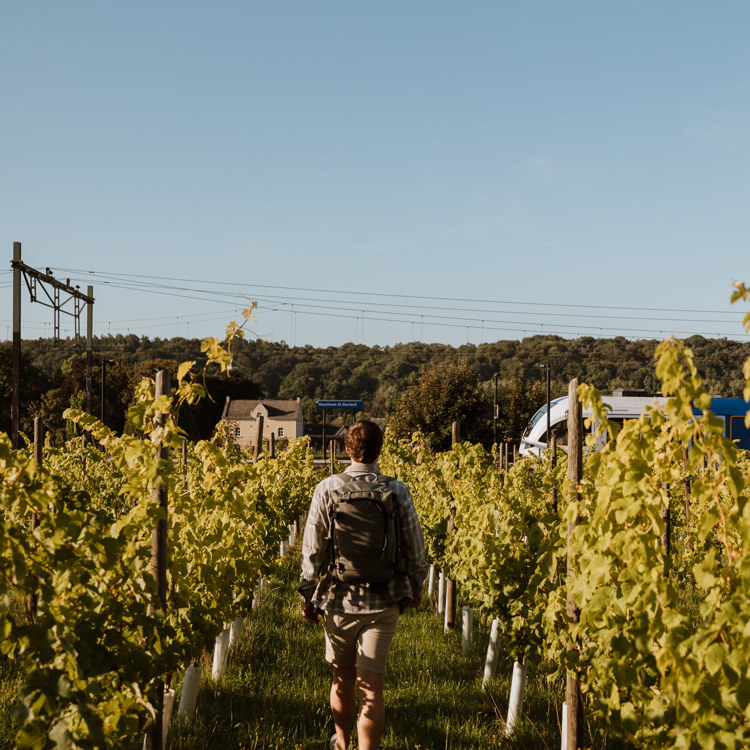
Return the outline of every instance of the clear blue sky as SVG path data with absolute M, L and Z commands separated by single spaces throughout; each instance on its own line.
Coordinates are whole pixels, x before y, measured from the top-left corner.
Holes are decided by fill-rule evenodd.
M 5 2 L 0 13 L 0 244 L 7 260 L 0 267 L 0 340 L 11 336 L 11 243 L 21 241 L 26 264 L 95 288 L 94 330 L 154 336 L 220 335 L 247 298 L 260 300 L 253 334 L 298 345 L 387 344 L 413 340 L 471 343 L 546 333 L 647 338 L 698 333 L 746 339 L 740 322 L 745 310 L 729 304 L 734 279 L 750 281 L 750 2 L 680 0 L 502 2 L 498 0 L 353 2 L 349 0 L 58 2 Z M 23 296 L 23 337 L 49 335 L 52 314 Z

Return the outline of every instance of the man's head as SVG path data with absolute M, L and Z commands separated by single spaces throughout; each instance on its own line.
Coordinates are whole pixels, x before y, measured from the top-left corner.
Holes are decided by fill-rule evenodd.
M 355 423 L 348 428 L 345 439 L 345 448 L 352 459 L 358 463 L 375 463 L 380 455 L 383 443 L 383 434 L 380 428 L 373 421 L 363 420 Z

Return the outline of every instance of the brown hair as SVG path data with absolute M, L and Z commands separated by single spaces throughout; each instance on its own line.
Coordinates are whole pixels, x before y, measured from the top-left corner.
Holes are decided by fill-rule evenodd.
M 369 420 L 360 420 L 349 427 L 345 437 L 345 445 L 352 459 L 357 462 L 374 463 L 379 457 L 383 444 L 383 434 L 379 426 Z

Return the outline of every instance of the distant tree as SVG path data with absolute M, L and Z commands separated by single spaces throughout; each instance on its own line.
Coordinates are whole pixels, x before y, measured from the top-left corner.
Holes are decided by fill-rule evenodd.
M 379 416 L 395 412 L 398 406 L 399 401 L 404 391 L 394 384 L 380 385 L 371 398 L 368 410 L 372 416 Z
M 86 355 L 78 354 L 69 357 L 54 375 L 54 383 L 39 398 L 33 405 L 35 413 L 41 417 L 45 428 L 54 443 L 59 443 L 71 436 L 69 428 L 63 416 L 64 411 L 71 407 L 86 409 Z M 127 408 L 131 402 L 133 393 L 133 375 L 130 367 L 122 359 L 107 363 L 104 423 L 116 432 L 121 433 L 124 427 Z M 92 372 L 92 414 L 98 418 L 101 416 L 101 389 L 102 355 L 94 352 Z
M 336 398 L 335 394 L 327 394 L 324 390 L 323 380 L 324 370 L 317 365 L 310 363 L 300 363 L 294 367 L 284 379 L 279 388 L 278 399 L 294 399 L 305 396 L 316 398 Z
M 583 337 L 571 340 L 551 335 L 535 335 L 520 339 L 453 346 L 415 342 L 382 347 L 347 344 L 337 347 L 296 346 L 250 338 L 235 341 L 231 352 L 242 377 L 261 386 L 263 398 L 301 398 L 306 421 L 321 421 L 321 412 L 314 407 L 318 398 L 362 398 L 366 415 L 383 417 L 396 414 L 400 400 L 426 370 L 460 360 L 477 373 L 486 406 L 483 431 L 464 428 L 463 436 L 489 444 L 492 439 L 493 374 L 502 373 L 503 380 L 499 383 L 500 434 L 516 440 L 528 417 L 545 401 L 540 363 L 550 365 L 552 398 L 565 394 L 573 376 L 600 389 L 605 394 L 618 387 L 644 388 L 651 393 L 662 388 L 654 372 L 655 340 Z M 177 362 L 195 360 L 200 368 L 205 362 L 200 339 L 179 338 L 163 339 L 119 334 L 94 338 L 93 411 L 99 416 L 100 356 L 117 360 L 107 368 L 106 424 L 119 432 L 134 389 L 143 374 L 151 377 L 165 365 L 175 374 Z M 41 339 L 23 341 L 24 367 L 32 366 L 28 376 L 22 375 L 22 430 L 29 431 L 34 414 L 41 413 L 63 432 L 62 411 L 74 402 L 83 404 L 85 343 L 71 339 L 60 341 Z M 741 396 L 744 387 L 743 364 L 750 354 L 750 342 L 694 336 L 685 341 L 693 351 L 697 368 L 710 392 L 724 396 Z M 0 353 L 0 428 L 10 429 L 9 342 Z M 183 419 L 191 435 L 205 434 L 201 415 L 186 413 Z M 215 395 L 216 408 L 226 399 L 223 392 Z M 72 367 L 71 354 L 82 358 Z
M 62 365 L 60 369 L 55 375 L 56 385 L 48 390 L 41 398 L 38 407 L 38 413 L 53 442 L 59 444 L 72 436 L 70 425 L 66 424 L 63 414 L 67 408 L 79 408 L 84 409 L 86 405 L 86 356 L 78 354 L 69 357 Z M 94 390 L 92 382 L 92 397 Z
M 451 446 L 452 422 L 459 422 L 462 439 L 477 440 L 479 433 L 484 431 L 486 425 L 487 403 L 479 385 L 477 373 L 465 361 L 461 360 L 442 365 L 432 364 L 423 371 L 416 385 L 410 387 L 402 397 L 389 423 L 396 436 L 407 437 L 417 431 L 423 432 L 434 450 L 445 450 Z
M 121 359 L 117 358 L 106 364 L 105 390 L 104 399 L 105 404 L 104 415 L 104 423 L 118 434 L 123 433 L 127 415 L 127 410 L 132 400 L 134 380 L 131 367 Z M 93 401 L 94 405 L 94 413 L 98 418 L 101 414 L 101 405 L 102 391 L 101 387 L 102 365 L 102 356 L 95 356 L 93 377 L 94 385 Z
M 22 348 L 20 366 L 20 396 L 21 404 L 19 424 L 20 430 L 30 437 L 33 433 L 33 419 L 38 413 L 38 401 L 50 386 L 50 381 L 47 375 L 32 363 L 30 355 Z M 2 343 L 0 347 L 0 431 L 10 434 L 12 427 L 11 405 L 12 401 L 12 343 Z
M 542 405 L 546 404 L 546 386 L 539 379 L 525 383 L 516 375 L 511 380 L 500 383 L 498 390 L 498 441 L 507 440 L 517 443 L 530 419 Z
M 150 358 L 133 365 L 131 371 L 131 383 L 133 391 L 144 377 L 154 379 L 159 371 L 165 370 L 169 372 L 171 382 L 174 383 L 180 361 L 175 359 L 161 358 Z

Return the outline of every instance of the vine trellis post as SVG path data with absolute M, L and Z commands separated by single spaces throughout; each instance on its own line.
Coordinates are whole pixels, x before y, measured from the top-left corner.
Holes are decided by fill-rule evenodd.
M 567 580 L 569 585 L 575 571 L 572 556 L 572 539 L 575 529 L 580 522 L 577 507 L 579 499 L 579 486 L 582 475 L 582 412 L 578 394 L 578 379 L 574 378 L 569 384 L 568 445 L 568 477 L 570 485 L 570 502 L 576 506 L 576 514 L 573 520 L 568 522 L 567 539 Z M 579 679 L 577 674 L 568 670 L 566 680 L 567 730 L 567 750 L 576 750 L 583 745 L 583 710 Z M 567 615 L 570 623 L 578 623 L 580 616 L 580 612 L 572 596 L 568 592 L 567 599 Z M 577 652 L 577 646 L 571 640 L 567 647 L 568 652 Z
M 167 603 L 167 536 L 168 492 L 166 487 L 153 488 L 153 499 L 158 502 L 163 512 L 152 533 L 151 556 L 151 571 L 156 583 L 158 604 L 166 617 Z M 147 737 L 146 747 L 150 750 L 163 750 L 163 713 L 165 686 L 163 676 L 159 675 L 156 679 L 156 716 Z M 155 397 L 168 396 L 170 391 L 169 371 L 161 370 L 156 374 Z M 168 460 L 169 456 L 167 447 L 160 445 L 159 450 L 159 460 Z M 156 427 L 163 426 L 167 416 L 161 413 L 156 416 Z
M 552 430 L 551 434 L 548 438 L 549 442 L 550 458 L 552 469 L 556 468 L 557 464 L 557 434 L 556 430 Z M 558 509 L 558 490 L 556 485 L 553 485 L 551 493 L 551 508 L 553 513 L 557 515 Z
M 257 416 L 256 427 L 257 425 L 253 455 L 253 462 L 257 463 L 263 448 L 264 417 L 261 413 Z
M 455 578 L 451 577 L 446 577 L 445 602 L 445 619 L 444 628 L 446 632 L 453 629 L 455 624 L 457 593 L 457 588 Z M 456 520 L 456 508 L 452 497 L 451 502 L 450 515 L 448 521 L 447 535 L 449 540 L 455 530 Z M 452 449 L 460 442 L 460 427 L 459 422 L 455 421 L 452 424 Z
M 34 440 L 33 447 L 34 457 L 40 467 L 43 463 L 44 430 L 41 418 L 37 416 L 34 419 L 34 432 L 33 436 Z M 39 602 L 39 595 L 38 591 L 33 591 L 28 594 L 27 607 L 29 615 L 32 622 L 36 620 Z M 32 533 L 39 525 L 39 513 L 33 510 L 31 518 L 31 529 Z

